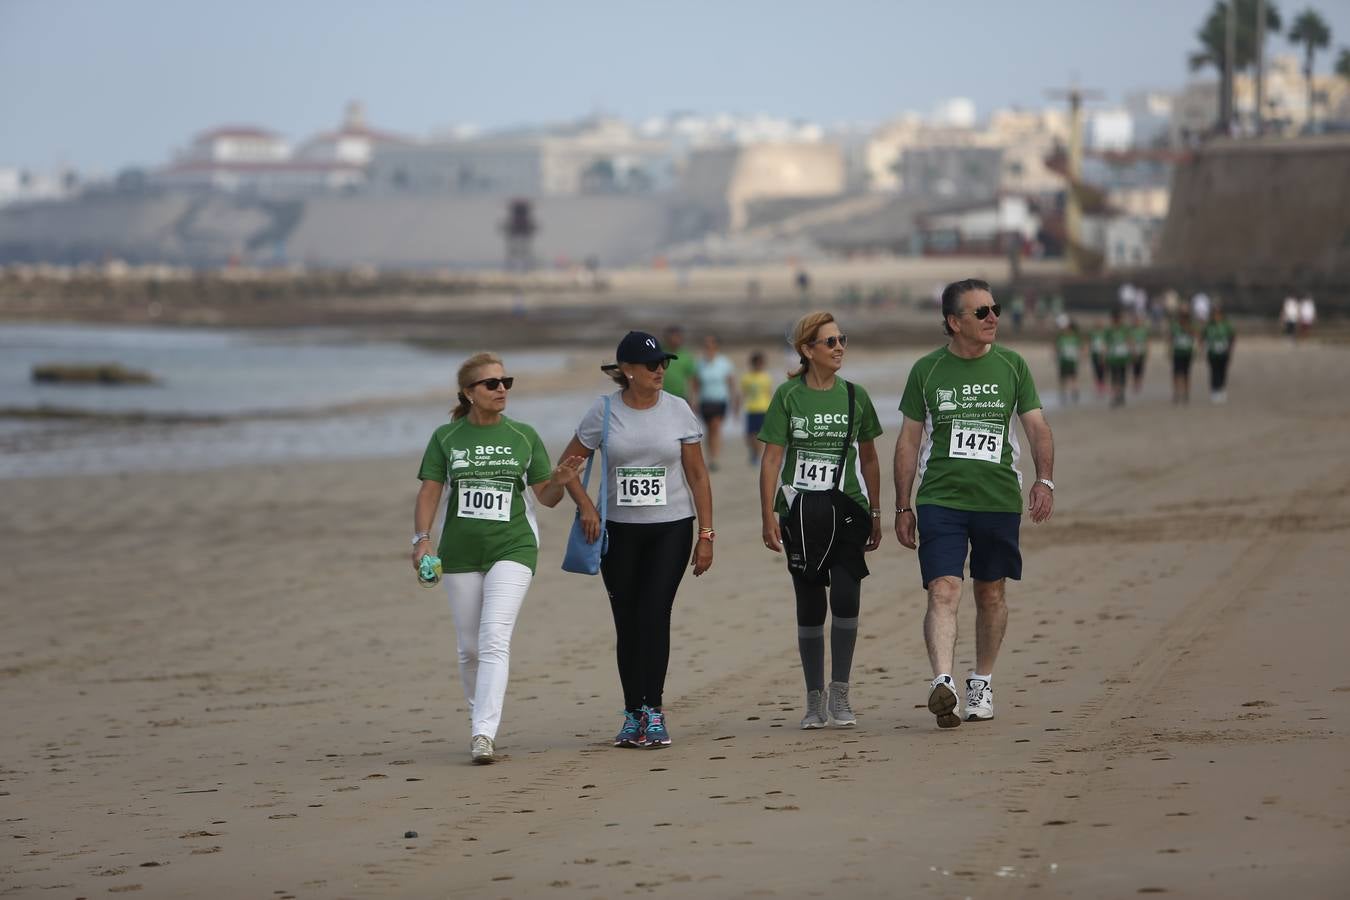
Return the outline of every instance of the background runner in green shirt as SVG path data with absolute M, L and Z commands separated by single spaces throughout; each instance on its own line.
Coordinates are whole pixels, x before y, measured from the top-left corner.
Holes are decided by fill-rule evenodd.
M 500 358 L 484 352 L 469 358 L 458 372 L 459 400 L 450 423 L 435 429 L 417 473 L 422 482 L 414 506 L 413 567 L 432 550 L 431 533 L 445 487 L 451 486 L 439 548 L 446 588 L 456 626 L 460 674 L 471 717 L 471 758 L 476 764 L 495 761 L 495 741 L 507 684 L 511 635 L 537 562 L 538 532 L 533 513 L 534 500 L 551 507 L 561 501 L 566 483 L 574 481 L 585 459 L 573 456 L 553 470 L 535 429 L 503 415 L 513 378 L 506 375 Z
M 1171 323 L 1169 329 L 1169 341 L 1172 358 L 1173 403 L 1188 403 L 1189 397 L 1190 373 L 1196 339 L 1195 327 L 1192 321 L 1189 309 L 1183 306 Z
M 1211 400 L 1215 403 L 1225 403 L 1227 398 L 1226 387 L 1227 372 L 1236 340 L 1236 334 L 1231 322 L 1227 320 L 1222 310 L 1216 306 L 1211 313 L 1210 320 L 1204 328 L 1203 336 L 1211 377 Z
M 691 351 L 683 350 L 684 332 L 680 326 L 671 326 L 665 330 L 663 349 L 671 359 L 665 372 L 664 391 L 686 400 L 693 408 L 697 409 L 697 358 Z
M 883 432 L 869 395 L 862 387 L 854 384 L 854 401 L 850 409 L 846 382 L 839 375 L 848 341 L 830 313 L 814 312 L 797 321 L 792 341 L 801 365 L 774 394 L 757 438 L 764 443 L 760 474 L 760 499 L 764 545 L 775 552 L 783 552 L 784 521 L 796 493 L 827 491 L 834 487 L 841 451 L 845 456 L 840 489 L 870 514 L 870 535 L 862 546 L 855 546 L 840 531 L 824 561 L 828 564 L 828 597 L 825 583 L 810 581 L 796 572 L 791 573 L 796 601 L 798 646 L 807 692 L 803 729 L 821 728 L 829 724 L 846 727 L 856 723 L 849 696 L 851 667 L 858 627 L 861 580 L 868 572 L 862 555 L 880 545 L 879 464 L 873 440 Z M 827 688 L 824 675 L 824 630 L 827 608 L 831 613 L 831 680 Z M 800 522 L 796 526 L 794 552 L 800 552 L 803 536 Z M 853 436 L 845 452 L 850 423 Z
M 1061 313 L 1058 323 L 1059 330 L 1056 335 L 1054 344 L 1056 361 L 1059 375 L 1059 396 L 1061 405 L 1078 402 L 1078 393 L 1077 378 L 1078 364 L 1083 352 L 1083 340 L 1076 323 Z
M 923 631 L 934 676 L 927 701 L 941 728 L 961 724 L 960 703 L 951 673 L 954 662 L 958 607 L 968 550 L 976 604 L 976 670 L 966 679 L 966 721 L 993 718 L 991 675 L 1006 627 L 1005 581 L 1022 575 L 1019 536 L 1022 501 L 1017 463 L 1019 452 L 1012 418 L 1019 416 L 1030 444 L 1038 481 L 1031 488 L 1029 509 L 1033 522 L 1043 522 L 1053 513 L 1053 439 L 1025 361 L 1017 354 L 995 344 L 1000 310 L 986 282 L 972 279 L 949 284 L 942 294 L 944 328 L 951 338 L 950 344 L 920 359 L 910 371 L 900 405 L 904 418 L 895 453 L 896 534 L 903 547 L 918 548 L 922 580 L 929 596 Z M 919 480 L 917 499 L 911 502 L 916 475 Z
M 1133 353 L 1132 347 L 1133 341 L 1130 330 L 1122 321 L 1121 311 L 1117 309 L 1112 311 L 1110 324 L 1106 330 L 1104 336 L 1106 343 L 1106 362 L 1109 373 L 1112 393 L 1112 406 L 1120 406 L 1124 404 L 1128 375 L 1128 369 Z

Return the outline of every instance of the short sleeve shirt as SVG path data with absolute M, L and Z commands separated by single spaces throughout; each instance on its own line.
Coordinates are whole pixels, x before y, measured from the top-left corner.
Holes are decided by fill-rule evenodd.
M 734 375 L 734 367 L 727 355 L 719 355 L 710 360 L 700 357 L 696 364 L 699 383 L 699 402 L 718 403 L 725 403 L 729 401 L 728 378 Z
M 847 450 L 840 489 L 863 507 L 871 507 L 858 456 L 859 443 L 873 440 L 883 432 L 874 406 L 866 390 L 855 383 L 854 409 L 848 409 L 846 382 L 840 377 L 829 390 L 814 390 L 799 377 L 783 383 L 775 390 L 758 435 L 759 441 L 785 447 L 775 504 L 778 515 L 787 515 L 791 499 L 797 490 L 827 490 L 832 487 L 851 416 L 853 420 L 854 438 Z
M 1108 328 L 1105 333 L 1107 362 L 1119 364 L 1128 362 L 1131 358 L 1131 336 L 1128 328 L 1124 326 Z
M 513 561 L 536 569 L 539 539 L 533 499 L 526 487 L 548 480 L 552 469 L 543 444 L 531 426 L 503 417 L 496 425 L 474 426 L 466 416 L 436 429 L 429 441 L 417 477 L 445 484 L 450 488 L 438 552 L 446 573 L 486 572 L 498 561 Z
M 1171 345 L 1174 355 L 1184 357 L 1192 356 L 1195 340 L 1193 331 L 1189 328 L 1183 326 L 1179 323 L 1174 323 L 1171 327 Z
M 608 439 L 607 503 L 606 520 L 624 523 L 654 523 L 675 521 L 695 516 L 695 508 L 683 467 L 682 444 L 702 442 L 702 425 L 684 400 L 663 391 L 654 407 L 638 410 L 624 403 L 621 390 L 610 395 L 610 423 Z M 604 422 L 604 397 L 599 397 L 584 415 L 577 428 L 577 439 L 588 449 L 597 450 L 602 441 Z M 602 459 L 598 451 L 592 456 L 597 464 Z
M 671 360 L 663 382 L 663 390 L 680 398 L 688 398 L 688 381 L 695 376 L 695 363 L 693 358 L 688 352 L 673 354 L 675 358 Z
M 1057 355 L 1059 360 L 1066 363 L 1076 363 L 1080 352 L 1081 340 L 1078 334 L 1074 332 L 1066 332 L 1056 336 Z
M 968 511 L 1022 512 L 1021 474 L 1017 467 L 1021 452 L 1011 418 L 1042 407 L 1025 359 L 1013 351 L 995 345 L 975 360 L 955 356 L 946 346 L 923 357 L 911 368 L 899 407 L 905 418 L 925 423 L 917 472 L 919 483 L 916 504 L 931 504 Z
M 754 414 L 765 413 L 769 406 L 773 392 L 773 380 L 767 371 L 750 371 L 741 376 L 740 383 L 745 405 L 746 412 Z
M 1211 322 L 1205 326 L 1203 336 L 1208 356 L 1223 357 L 1231 353 L 1235 332 L 1231 322 L 1225 321 Z

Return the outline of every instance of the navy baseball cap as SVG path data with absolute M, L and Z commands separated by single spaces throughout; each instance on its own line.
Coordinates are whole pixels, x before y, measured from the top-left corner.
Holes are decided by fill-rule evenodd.
M 620 342 L 617 348 L 615 356 L 617 363 L 635 363 L 639 364 L 659 361 L 665 359 L 675 359 L 677 355 L 664 352 L 657 338 L 649 333 L 637 331 L 630 331 Z

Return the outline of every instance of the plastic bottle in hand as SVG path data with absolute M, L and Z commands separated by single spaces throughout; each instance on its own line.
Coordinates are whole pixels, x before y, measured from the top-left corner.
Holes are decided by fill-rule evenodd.
M 430 554 L 422 555 L 419 563 L 418 576 L 419 584 L 425 587 L 432 587 L 439 583 L 442 575 L 442 563 L 439 557 Z

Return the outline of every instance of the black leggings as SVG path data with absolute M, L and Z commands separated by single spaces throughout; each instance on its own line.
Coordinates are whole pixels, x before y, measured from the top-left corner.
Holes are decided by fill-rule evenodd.
M 644 705 L 660 708 L 663 704 L 663 691 L 670 653 L 670 624 L 675 595 L 690 560 L 693 541 L 693 517 L 665 523 L 606 523 L 610 543 L 601 564 L 601 574 L 608 593 L 616 629 L 618 666 L 626 708 L 635 711 Z
M 1225 390 L 1229 359 L 1227 355 L 1220 356 L 1210 355 L 1208 359 L 1211 379 L 1211 390 L 1216 392 Z
M 798 575 L 791 575 L 796 599 L 797 626 L 816 627 L 825 625 L 827 609 L 837 618 L 856 619 L 860 613 L 860 583 L 848 569 L 839 565 L 831 566 L 830 574 L 831 584 L 828 590 L 824 585 L 808 583 Z

